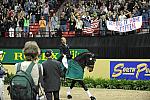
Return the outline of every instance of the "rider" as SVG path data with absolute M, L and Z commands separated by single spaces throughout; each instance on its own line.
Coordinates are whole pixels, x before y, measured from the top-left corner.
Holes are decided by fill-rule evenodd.
M 66 38 L 64 37 L 61 38 L 61 43 L 59 48 L 60 52 L 61 55 L 59 60 L 61 61 L 66 69 L 68 68 L 68 64 L 67 60 L 70 59 L 72 59 L 72 56 L 70 52 L 69 47 L 66 41 Z

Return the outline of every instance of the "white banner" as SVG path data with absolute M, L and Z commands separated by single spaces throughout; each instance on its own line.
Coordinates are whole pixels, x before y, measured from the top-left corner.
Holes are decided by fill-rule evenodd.
M 136 17 L 125 19 L 121 21 L 107 21 L 107 29 L 109 30 L 121 32 L 127 32 L 135 30 L 141 28 L 142 24 L 142 16 L 138 16 Z

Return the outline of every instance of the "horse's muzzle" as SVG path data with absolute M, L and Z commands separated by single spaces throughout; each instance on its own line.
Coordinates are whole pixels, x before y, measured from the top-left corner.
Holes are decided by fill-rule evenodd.
M 93 68 L 89 67 L 88 66 L 88 71 L 91 72 L 93 71 Z

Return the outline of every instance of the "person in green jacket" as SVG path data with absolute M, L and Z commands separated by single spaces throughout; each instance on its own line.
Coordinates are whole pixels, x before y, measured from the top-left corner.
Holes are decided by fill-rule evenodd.
M 28 14 L 25 18 L 24 16 L 24 37 L 28 37 L 29 33 L 29 29 L 30 21 L 30 16 Z

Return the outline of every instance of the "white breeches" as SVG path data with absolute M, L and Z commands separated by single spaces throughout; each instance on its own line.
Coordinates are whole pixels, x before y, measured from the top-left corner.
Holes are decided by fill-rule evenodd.
M 64 67 L 68 69 L 68 64 L 66 55 L 62 58 L 62 62 L 64 66 Z

